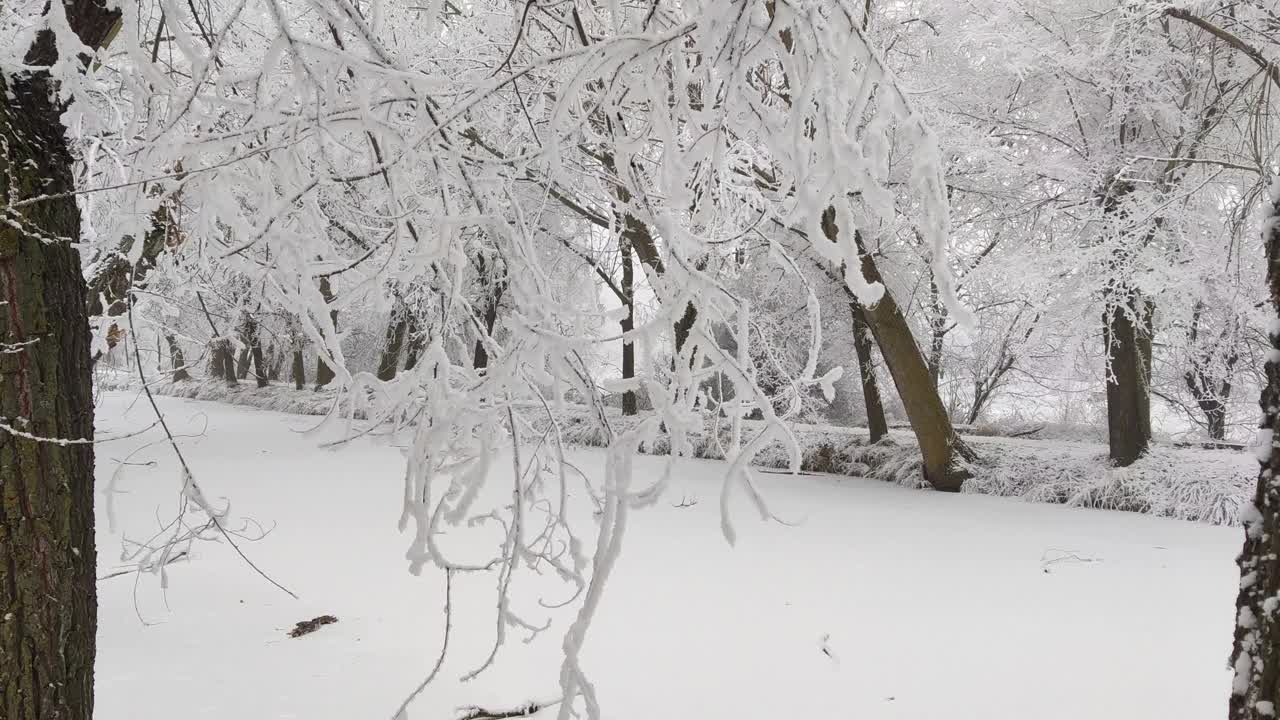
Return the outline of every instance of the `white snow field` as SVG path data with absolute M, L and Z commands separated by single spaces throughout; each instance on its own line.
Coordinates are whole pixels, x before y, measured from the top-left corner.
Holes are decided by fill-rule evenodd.
M 736 548 L 721 536 L 717 504 L 722 463 L 682 461 L 673 486 L 657 506 L 632 513 L 626 544 L 582 656 L 608 719 L 773 720 L 784 718 L 1035 720 L 1198 720 L 1224 716 L 1240 530 L 1131 514 L 1036 504 L 988 496 L 936 494 L 849 478 L 765 475 L 761 483 L 775 510 L 795 526 L 761 522 L 745 505 L 738 510 Z M 101 580 L 96 720 L 359 720 L 388 718 L 437 661 L 443 630 L 443 574 L 430 568 L 412 577 L 403 558 L 411 537 L 399 532 L 403 462 L 397 449 L 364 438 L 335 451 L 317 449 L 316 419 L 175 398 L 159 398 L 184 452 L 210 500 L 231 499 L 233 512 L 273 528 L 266 538 L 240 546 L 263 570 L 301 596 L 296 601 L 262 579 L 224 543 L 197 543 L 190 561 L 169 565 L 166 590 L 157 576 L 128 573 Z M 521 593 L 519 574 L 513 591 L 527 620 L 557 623 L 529 645 L 514 628 L 493 667 L 470 683 L 458 678 L 484 662 L 495 634 L 493 580 L 477 577 L 456 580 L 451 648 L 441 675 L 409 708 L 409 719 L 452 720 L 467 705 L 502 710 L 557 697 L 560 644 L 569 611 L 540 611 L 533 586 Z M 129 567 L 120 558 L 121 542 L 147 539 L 176 513 L 181 481 L 172 452 L 154 431 L 98 446 L 100 577 Z M 99 435 L 117 435 L 152 423 L 150 407 L 131 393 L 104 393 L 98 412 Z M 286 637 L 296 621 L 333 613 L 340 621 L 299 639 Z M 117 533 L 109 529 L 105 489 L 118 468 L 114 515 Z M 602 464 L 602 452 L 581 450 L 573 458 L 583 469 Z M 656 473 L 664 460 L 640 458 L 637 473 Z

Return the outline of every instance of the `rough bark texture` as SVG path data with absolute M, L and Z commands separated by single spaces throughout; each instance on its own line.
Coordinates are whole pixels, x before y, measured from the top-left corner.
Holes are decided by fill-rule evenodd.
M 1261 720 L 1274 718 L 1280 699 L 1280 615 L 1277 611 L 1277 599 L 1280 595 L 1280 444 L 1275 433 L 1280 417 L 1280 364 L 1271 359 L 1265 366 L 1267 381 L 1261 395 L 1263 436 L 1271 441 L 1262 460 L 1253 503 L 1244 513 L 1245 541 L 1238 561 L 1241 577 L 1237 606 L 1232 663 L 1235 673 L 1229 705 L 1229 720 Z M 1276 183 L 1264 228 L 1269 296 L 1273 318 L 1280 320 L 1280 183 Z M 1271 334 L 1272 354 L 1280 350 L 1280 336 Z
M 1126 280 L 1132 273 L 1133 249 L 1122 244 L 1113 251 L 1108 270 L 1111 279 L 1104 293 L 1105 308 L 1103 315 L 1104 356 L 1107 360 L 1106 390 L 1110 460 L 1118 466 L 1129 466 L 1148 451 L 1151 437 L 1149 380 L 1151 368 L 1151 336 L 1154 307 Z M 1097 193 L 1104 215 L 1125 218 L 1130 214 L 1125 200 L 1134 192 L 1134 183 L 1111 177 Z
M 329 384 L 335 378 L 335 373 L 325 362 L 322 356 L 317 359 L 316 381 L 315 389 L 319 389 Z M 328 277 L 322 277 L 319 283 L 319 290 L 327 305 L 333 306 L 335 299 Z M 335 308 L 330 311 L 331 321 L 336 331 L 339 311 Z
M 40 195 L 57 195 L 74 190 L 72 166 L 53 82 L 47 72 L 33 71 L 0 79 L 0 206 L 5 217 L 0 226 L 0 350 L 0 421 L 17 432 L 59 440 L 91 440 L 93 436 L 92 381 L 86 291 L 79 254 L 70 243 L 80 241 L 80 213 L 74 198 L 64 197 L 13 209 L 12 203 Z M 0 429 L 0 716 L 7 720 L 91 720 L 93 712 L 93 665 L 95 654 L 96 606 L 92 444 L 41 442 Z M 99 2 L 71 0 L 64 5 L 71 28 L 88 47 L 100 47 L 114 27 L 118 16 Z M 24 58 L 29 66 L 48 66 L 57 59 L 52 33 L 42 32 Z
M 872 443 L 878 442 L 888 435 L 888 427 L 875 373 L 872 351 L 872 337 L 861 304 L 855 299 L 850 302 L 855 349 L 859 370 L 861 386 L 867 419 L 867 425 Z
M 974 459 L 972 453 L 955 432 L 949 416 L 931 379 L 927 363 L 917 344 L 904 314 L 886 287 L 883 296 L 874 306 L 867 307 L 864 314 L 895 384 L 922 453 L 922 467 L 925 479 L 934 489 L 958 492 L 968 475 L 960 460 Z M 870 282 L 883 284 L 883 280 L 873 259 L 863 246 L 859 233 L 854 235 L 861 258 L 863 276 Z M 824 234 L 833 241 L 837 238 L 839 229 L 835 222 L 834 210 L 828 209 L 822 219 Z
M 1150 309 L 1133 290 L 1126 290 L 1108 306 L 1103 318 L 1105 351 L 1108 361 L 1106 389 L 1110 459 L 1118 466 L 1129 466 L 1147 452 L 1151 437 L 1149 381 L 1150 365 Z

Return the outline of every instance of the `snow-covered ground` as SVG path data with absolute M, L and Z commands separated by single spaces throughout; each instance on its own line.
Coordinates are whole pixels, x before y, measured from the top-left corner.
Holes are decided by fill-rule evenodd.
M 874 480 L 765 474 L 762 484 L 777 512 L 795 526 L 760 523 L 745 508 L 738 518 L 738 546 L 729 548 L 720 534 L 716 499 L 723 465 L 689 459 L 661 503 L 633 515 L 625 546 L 583 656 L 609 719 L 728 720 L 810 717 L 1004 720 L 1109 718 L 1174 720 L 1223 716 L 1240 530 L 1125 513 L 1034 504 L 1003 498 L 918 492 Z M 414 578 L 403 559 L 410 538 L 397 532 L 404 467 L 396 449 L 360 439 L 337 451 L 317 450 L 312 418 L 164 397 L 159 398 L 208 497 L 232 499 L 233 511 L 273 528 L 263 540 L 241 544 L 252 560 L 302 598 L 295 601 L 263 580 L 224 544 L 197 544 L 192 561 L 169 566 L 167 591 L 152 575 L 125 574 L 101 580 L 96 720 L 359 720 L 389 717 L 435 662 L 442 637 L 443 576 L 429 569 Z M 529 646 L 512 637 L 493 668 L 469 684 L 457 679 L 483 661 L 493 636 L 494 598 L 490 578 L 457 581 L 452 645 L 442 676 L 410 707 L 410 719 L 451 720 L 462 705 L 504 708 L 556 697 L 560 637 L 565 620 Z M 100 576 L 119 570 L 121 541 L 145 539 L 176 512 L 181 484 L 171 450 L 158 440 L 157 431 L 98 447 L 100 492 L 119 468 L 112 534 L 101 493 L 98 520 Z M 104 393 L 98 413 L 100 435 L 114 435 L 152 423 L 150 408 L 131 393 Z M 331 613 L 340 621 L 301 639 L 285 636 L 296 621 Z M 583 468 L 602 463 L 600 451 L 578 450 L 574 459 Z M 640 472 L 657 472 L 661 458 L 639 458 Z

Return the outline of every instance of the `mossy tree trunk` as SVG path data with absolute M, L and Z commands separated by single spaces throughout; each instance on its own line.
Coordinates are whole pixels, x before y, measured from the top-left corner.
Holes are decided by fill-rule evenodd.
M 0 429 L 0 716 L 7 720 L 88 720 L 92 719 L 96 620 L 93 467 L 93 414 L 90 338 L 85 284 L 77 244 L 80 240 L 80 213 L 75 199 L 72 167 L 55 80 L 44 70 L 58 59 L 52 32 L 40 32 L 24 60 L 33 69 L 0 78 L 0 195 L 6 221 L 0 224 L 0 349 L 0 421 L 10 430 Z M 100 0 L 69 0 L 63 5 L 71 28 L 88 48 L 101 47 L 115 27 L 119 16 Z M 15 209 L 12 204 L 41 194 L 54 197 Z

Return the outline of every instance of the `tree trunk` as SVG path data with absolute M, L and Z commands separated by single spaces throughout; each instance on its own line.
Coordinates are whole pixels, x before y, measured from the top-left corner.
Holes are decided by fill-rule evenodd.
M 284 362 L 284 355 L 274 342 L 266 348 L 267 366 L 267 377 L 269 381 L 279 381 Z
M 213 346 L 214 357 L 211 369 L 214 377 L 222 377 L 228 386 L 234 387 L 238 385 L 236 370 L 236 362 L 231 341 L 225 337 L 217 340 Z
M 215 340 L 210 342 L 209 347 L 209 360 L 207 372 L 210 377 L 217 378 L 225 378 L 224 357 L 221 348 L 221 340 Z
M 930 343 L 928 364 L 930 380 L 935 387 L 939 387 L 943 372 L 943 355 L 945 347 L 945 337 L 948 331 L 946 324 L 948 315 L 946 307 L 941 301 L 937 282 L 932 276 L 932 270 L 930 267 L 930 307 L 929 311 L 930 337 Z
M 473 368 L 477 370 L 488 368 L 489 360 L 485 340 L 491 337 L 495 326 L 500 302 L 505 290 L 505 282 L 496 276 L 499 269 L 492 268 L 493 277 L 490 277 L 490 271 L 483 255 L 476 255 L 477 271 L 484 289 L 483 314 L 480 319 L 484 330 L 484 336 L 476 339 L 473 355 Z
M 132 237 L 124 237 L 118 247 L 94 263 L 86 294 L 89 316 L 119 317 L 127 311 L 133 288 L 144 284 L 145 279 L 165 247 L 173 222 L 168 206 L 163 205 L 153 213 L 150 227 L 144 237 L 142 253 L 136 263 L 130 263 L 128 257 L 136 240 Z M 114 321 L 107 332 L 107 351 L 112 350 L 124 335 L 123 331 Z M 100 350 L 93 358 L 95 362 L 102 355 Z
M 302 390 L 306 382 L 305 373 L 305 364 L 302 350 L 293 350 L 291 374 L 296 390 Z
M 315 389 L 318 390 L 329 384 L 335 377 L 335 373 L 325 362 L 322 355 L 317 359 L 316 382 Z M 328 277 L 322 277 L 319 283 L 319 290 L 327 305 L 333 306 L 335 299 Z M 338 309 L 330 309 L 330 316 L 335 332 L 337 329 Z
M 674 324 L 674 333 L 675 351 L 677 356 L 682 353 L 691 333 L 694 324 L 697 318 L 697 312 L 696 307 L 691 303 L 687 303 L 683 316 Z
M 1232 389 L 1232 384 L 1229 378 L 1218 381 L 1208 370 L 1202 367 L 1196 367 L 1185 374 L 1184 378 L 1196 401 L 1197 405 L 1205 417 L 1205 426 L 1210 439 L 1220 441 L 1225 440 L 1227 405 Z M 1228 371 L 1238 362 L 1235 355 L 1227 359 Z M 1215 390 L 1214 384 L 1219 385 Z
M 1212 440 L 1221 441 L 1225 440 L 1226 410 L 1225 404 L 1220 401 L 1215 401 L 1207 408 L 1203 403 L 1201 407 L 1206 415 L 1208 435 Z
M 236 377 L 242 380 L 248 377 L 251 362 L 256 385 L 259 389 L 269 386 L 268 371 L 259 335 L 258 323 L 253 314 L 245 313 L 242 317 L 240 328 L 240 337 L 244 346 L 241 350 L 236 365 Z
M 1108 361 L 1106 388 L 1110 460 L 1118 466 L 1129 466 L 1148 451 L 1151 435 L 1149 390 L 1150 346 L 1150 307 L 1140 299 L 1135 289 L 1118 290 L 1120 297 L 1111 299 L 1104 314 L 1104 351 Z
M 11 720 L 92 720 L 96 625 L 96 557 L 94 533 L 94 450 L 92 440 L 94 414 L 86 287 L 76 244 L 80 241 L 80 211 L 72 193 L 75 188 L 58 91 L 48 72 L 36 69 L 18 73 L 0 72 L 0 140 L 6 149 L 0 156 L 0 205 L 6 207 L 7 221 L 0 225 L 0 349 L 0 423 L 16 432 L 0 429 L 0 717 Z M 119 13 L 107 10 L 101 0 L 69 0 L 63 6 L 72 31 L 90 48 L 101 47 L 116 26 Z M 52 31 L 40 31 L 24 59 L 29 68 L 48 67 L 58 60 Z M 19 209 L 12 204 L 40 195 L 52 197 Z M 67 445 L 37 441 L 15 433 L 67 441 Z
M 407 330 L 407 318 L 403 312 L 393 313 L 386 331 L 386 340 L 377 371 L 378 380 L 387 381 L 393 380 L 397 374 L 400 354 L 404 344 L 405 335 Z
M 425 346 L 426 339 L 423 334 L 421 325 L 416 314 L 411 315 L 406 338 L 407 347 L 405 357 L 404 369 L 407 371 L 413 369 L 416 365 L 419 357 Z
M 850 304 L 855 349 L 859 370 L 862 391 L 871 443 L 876 443 L 888 435 L 888 427 L 875 373 L 872 354 L 872 340 L 868 333 L 870 332 L 861 304 L 855 299 Z
M 491 291 L 486 303 L 483 319 L 483 325 L 486 337 L 491 337 L 496 323 L 501 290 L 496 288 Z M 488 368 L 488 355 L 484 343 L 484 338 L 478 338 L 475 344 L 474 355 L 474 369 L 478 370 Z
M 922 454 L 922 469 L 926 481 L 937 490 L 958 492 L 968 475 L 958 459 L 970 460 L 975 457 L 954 431 L 950 418 L 930 377 L 929 369 L 904 315 L 886 285 L 883 295 L 875 305 L 865 308 L 864 314 L 902 400 Z M 874 260 L 864 247 L 859 233 L 855 230 L 854 239 L 861 257 L 862 272 L 868 282 L 884 284 Z M 823 231 L 829 239 L 835 242 L 839 232 L 833 208 L 829 208 L 822 216 Z
M 269 370 L 266 365 L 264 354 L 263 350 L 255 335 L 255 341 L 251 349 L 251 353 L 253 364 L 253 368 L 256 380 L 256 386 L 263 389 L 269 385 Z
M 621 330 L 625 334 L 634 330 L 634 265 L 628 237 L 624 232 L 620 237 L 619 242 L 622 283 L 621 290 L 626 297 L 622 300 L 626 303 L 627 316 L 620 321 Z M 629 381 L 635 377 L 635 343 L 629 339 L 624 339 L 622 345 L 622 378 Z M 624 391 L 622 398 L 622 412 L 624 416 L 635 416 L 638 412 L 637 392 L 628 389 Z
M 234 367 L 235 377 L 239 380 L 247 379 L 250 365 L 250 347 L 246 344 L 239 352 L 234 363 Z
M 1189 343 L 1192 347 L 1190 366 L 1184 374 L 1184 381 L 1205 417 L 1206 429 L 1211 440 L 1223 441 L 1225 437 L 1227 403 L 1233 389 L 1232 374 L 1240 356 L 1233 348 L 1229 350 L 1220 367 L 1215 367 L 1215 360 L 1218 354 L 1218 345 L 1232 343 L 1232 337 L 1239 327 L 1230 327 L 1223 330 L 1216 343 L 1202 349 L 1198 348 L 1200 322 L 1204 307 L 1203 303 L 1197 302 L 1193 310 L 1189 333 Z
M 172 380 L 175 382 L 186 381 L 192 379 L 185 365 L 184 353 L 173 334 L 167 334 L 165 338 L 168 345 L 172 369 Z
M 629 212 L 621 213 L 622 237 L 620 241 L 632 250 L 643 265 L 647 267 L 657 277 L 665 276 L 665 264 L 660 255 L 652 233 L 647 223 Z M 693 303 L 689 301 L 682 316 L 673 326 L 676 357 L 683 351 L 697 318 L 697 309 Z M 620 205 L 624 207 L 631 202 L 631 192 L 624 186 L 618 183 L 613 189 L 615 197 Z M 617 173 L 612 155 L 606 155 L 605 166 L 611 173 Z M 697 265 L 700 270 L 705 268 L 705 261 L 700 261 Z M 674 356 L 671 367 L 675 367 Z M 615 210 L 615 218 L 619 214 Z
M 1229 720 L 1262 720 L 1273 717 L 1280 702 L 1280 616 L 1276 611 L 1276 598 L 1280 596 L 1280 443 L 1274 433 L 1280 423 L 1280 363 L 1273 359 L 1265 364 L 1266 384 L 1259 400 L 1263 413 L 1260 436 L 1266 442 L 1252 505 L 1243 514 L 1245 533 L 1243 549 L 1238 559 L 1241 578 L 1238 596 L 1232 660 L 1235 675 L 1229 705 Z M 1263 223 L 1268 287 L 1273 327 L 1280 321 L 1280 190 L 1279 186 L 1268 203 Z M 1273 358 L 1280 350 L 1280 335 L 1270 335 Z

